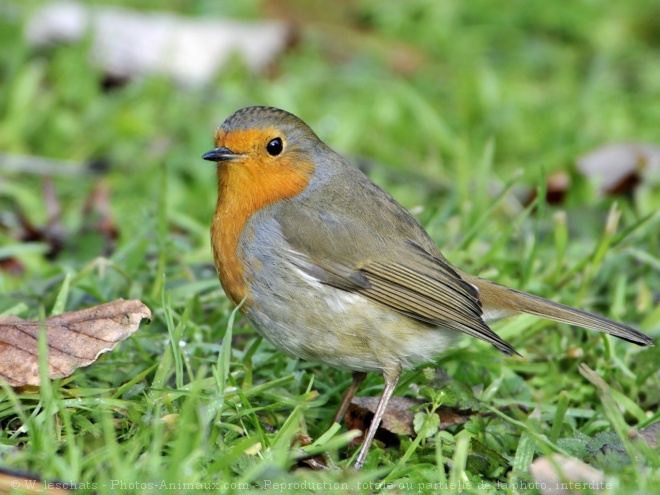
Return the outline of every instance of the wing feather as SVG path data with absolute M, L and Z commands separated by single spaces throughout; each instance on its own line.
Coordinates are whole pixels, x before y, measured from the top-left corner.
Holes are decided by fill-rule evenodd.
M 275 207 L 274 218 L 279 225 L 286 247 L 280 253 L 298 268 L 322 283 L 346 291 L 357 293 L 416 320 L 466 333 L 490 343 L 506 354 L 515 354 L 515 350 L 492 331 L 484 321 L 478 288 L 464 279 L 446 260 L 424 230 L 408 212 L 385 192 L 355 169 L 348 166 L 340 171 L 344 176 L 340 182 L 351 186 L 329 188 L 322 194 L 316 193 L 281 202 Z M 337 203 L 342 203 L 342 211 L 352 211 L 352 215 L 337 216 Z
M 518 354 L 513 348 L 490 329 L 483 319 L 477 288 L 464 280 L 445 261 L 430 254 L 420 248 L 394 257 L 397 261 L 358 259 L 350 265 L 338 262 L 327 249 L 315 249 L 313 253 L 300 251 L 306 248 L 288 237 L 289 249 L 285 252 L 288 258 L 295 266 L 321 283 L 343 290 L 356 293 L 419 321 L 465 333 L 490 343 L 505 354 Z M 327 246 L 325 242 L 318 246 Z

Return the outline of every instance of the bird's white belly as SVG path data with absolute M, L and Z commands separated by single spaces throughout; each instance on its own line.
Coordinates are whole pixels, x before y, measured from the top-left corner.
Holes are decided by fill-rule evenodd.
M 309 275 L 299 272 L 297 279 L 304 281 L 292 297 L 289 283 L 282 287 L 271 287 L 269 293 L 262 296 L 255 294 L 253 304 L 246 314 L 261 334 L 274 345 L 289 355 L 325 363 L 334 367 L 351 371 L 380 372 L 386 369 L 409 368 L 421 363 L 430 362 L 457 338 L 457 332 L 423 323 L 406 316 L 356 293 L 346 291 L 323 284 Z

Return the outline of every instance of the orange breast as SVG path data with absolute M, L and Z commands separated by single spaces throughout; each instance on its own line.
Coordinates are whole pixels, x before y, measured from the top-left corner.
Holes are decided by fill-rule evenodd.
M 248 155 L 244 160 L 221 163 L 218 167 L 218 199 L 211 229 L 211 239 L 216 269 L 224 290 L 231 301 L 237 305 L 247 294 L 249 306 L 249 284 L 245 279 L 245 269 L 242 256 L 237 252 L 239 240 L 249 219 L 254 213 L 271 204 L 283 199 L 294 197 L 306 188 L 313 174 L 314 166 L 308 162 L 293 162 L 284 158 L 275 163 L 266 163 L 257 156 Z M 240 143 L 253 142 L 255 136 L 249 135 L 258 131 L 233 131 L 230 142 L 229 136 L 217 136 L 217 141 L 235 151 L 245 149 Z

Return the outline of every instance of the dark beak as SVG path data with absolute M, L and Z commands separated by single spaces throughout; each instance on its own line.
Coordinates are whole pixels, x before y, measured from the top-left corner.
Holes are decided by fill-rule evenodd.
M 220 147 L 207 152 L 201 157 L 205 160 L 216 162 L 230 161 L 234 159 L 242 157 L 243 155 L 234 153 L 229 149 L 225 147 Z

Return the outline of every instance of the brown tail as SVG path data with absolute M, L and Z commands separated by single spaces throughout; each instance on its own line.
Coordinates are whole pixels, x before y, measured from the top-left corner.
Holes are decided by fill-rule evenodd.
M 470 275 L 467 281 L 476 286 L 480 292 L 480 299 L 485 311 L 491 311 L 502 314 L 526 313 L 561 322 L 607 333 L 638 345 L 645 346 L 652 345 L 652 338 L 628 326 L 588 312 L 577 309 L 536 296 L 505 287 Z

